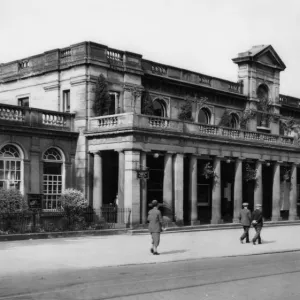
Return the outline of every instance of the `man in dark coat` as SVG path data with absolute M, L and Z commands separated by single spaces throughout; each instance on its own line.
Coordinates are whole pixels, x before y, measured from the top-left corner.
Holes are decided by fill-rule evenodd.
M 253 245 L 255 245 L 257 240 L 258 240 L 258 244 L 260 244 L 262 243 L 260 235 L 263 226 L 263 222 L 262 209 L 261 210 L 262 205 L 261 204 L 257 204 L 255 209 L 252 215 L 252 224 L 256 232 L 256 233 L 252 241 Z
M 243 208 L 240 213 L 239 220 L 240 218 L 240 222 L 243 227 L 244 231 L 241 237 L 240 238 L 240 242 L 243 243 L 243 241 L 246 237 L 246 243 L 250 243 L 249 238 L 249 231 L 251 224 L 251 213 L 249 209 L 248 208 L 248 203 L 243 203 Z
M 157 248 L 159 244 L 160 240 L 160 234 L 162 230 L 163 222 L 162 216 L 160 211 L 158 208 L 158 204 L 157 200 L 153 200 L 152 202 L 152 206 L 153 208 L 149 211 L 148 215 L 149 227 L 149 231 L 151 235 L 152 239 L 152 246 L 150 251 L 155 255 L 159 255 L 158 251 L 157 253 Z

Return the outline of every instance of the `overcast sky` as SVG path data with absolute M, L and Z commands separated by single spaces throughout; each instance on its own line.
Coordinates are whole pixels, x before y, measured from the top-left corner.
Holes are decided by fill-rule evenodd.
M 140 53 L 144 58 L 171 65 L 230 80 L 237 81 L 237 67 L 231 60 L 240 52 L 244 52 L 254 45 L 271 44 L 288 68 L 281 75 L 281 93 L 293 96 L 300 97 L 300 1 L 296 0 L 155 0 L 10 0 L 0 0 L 0 63 L 7 62 L 43 52 L 55 48 L 62 48 L 72 44 L 84 41 L 92 41 L 106 45 L 110 47 Z

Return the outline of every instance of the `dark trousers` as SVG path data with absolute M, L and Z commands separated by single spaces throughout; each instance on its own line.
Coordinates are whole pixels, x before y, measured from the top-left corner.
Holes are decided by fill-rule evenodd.
M 152 243 L 154 247 L 158 247 L 158 246 L 160 242 L 160 233 L 158 232 L 154 232 L 156 233 L 151 233 L 152 239 Z
M 258 240 L 258 243 L 261 244 L 261 239 L 260 235 L 262 228 L 262 226 L 254 226 L 254 228 L 256 232 L 255 237 L 254 235 L 253 241 L 255 244 L 256 240 Z
M 246 242 L 249 242 L 249 230 L 250 226 L 243 226 L 244 231 L 241 237 L 239 238 L 242 240 L 244 240 L 246 237 Z

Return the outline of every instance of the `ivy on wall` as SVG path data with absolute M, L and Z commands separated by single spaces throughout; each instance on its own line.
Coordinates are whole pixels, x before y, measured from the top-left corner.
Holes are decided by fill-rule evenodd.
M 154 113 L 153 101 L 151 97 L 151 96 L 147 90 L 145 90 L 142 95 L 141 112 L 142 114 L 149 115 L 153 115 Z
M 97 80 L 95 92 L 95 100 L 93 104 L 93 110 L 96 116 L 99 116 L 106 115 L 108 112 L 112 102 L 112 100 L 110 96 L 108 88 L 108 84 L 105 77 L 101 74 L 100 74 Z
M 183 121 L 193 121 L 192 114 L 192 104 L 193 102 L 191 98 L 186 98 L 185 101 L 185 103 L 180 107 L 180 111 L 178 115 L 178 118 Z
M 232 119 L 232 115 L 231 115 L 229 110 L 227 109 L 226 108 L 223 114 L 219 123 L 219 126 L 228 127 L 232 126 L 231 125 Z

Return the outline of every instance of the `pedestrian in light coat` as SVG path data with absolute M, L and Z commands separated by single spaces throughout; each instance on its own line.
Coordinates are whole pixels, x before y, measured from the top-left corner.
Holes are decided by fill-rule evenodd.
M 152 246 L 150 250 L 154 255 L 159 255 L 158 251 L 157 253 L 157 248 L 160 242 L 160 234 L 162 230 L 163 225 L 163 221 L 161 213 L 159 209 L 158 208 L 158 204 L 157 200 L 153 200 L 152 202 L 152 206 L 153 208 L 149 211 L 148 215 L 149 227 L 149 231 L 151 235 L 152 239 Z
M 257 204 L 255 209 L 252 215 L 252 224 L 256 232 L 256 233 L 252 241 L 253 245 L 255 245 L 257 240 L 258 240 L 258 244 L 262 244 L 261 238 L 260 234 L 263 226 L 262 206 L 261 204 Z
M 249 236 L 249 231 L 251 224 L 251 213 L 249 209 L 248 208 L 248 203 L 243 203 L 243 208 L 241 211 L 239 216 L 240 222 L 243 227 L 244 232 L 240 238 L 240 242 L 243 243 L 243 241 L 246 237 L 246 243 L 250 243 Z

